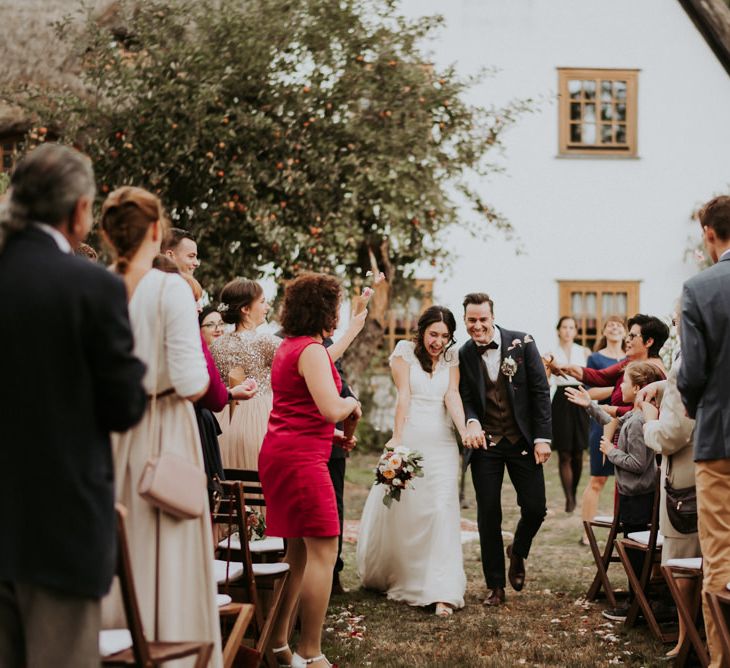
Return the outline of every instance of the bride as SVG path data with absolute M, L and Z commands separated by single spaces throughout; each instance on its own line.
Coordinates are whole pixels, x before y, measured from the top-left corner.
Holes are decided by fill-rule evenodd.
M 388 593 L 388 598 L 417 606 L 436 604 L 436 615 L 449 616 L 455 608 L 463 607 L 466 582 L 463 566 L 460 530 L 460 510 L 458 490 L 459 454 L 449 416 L 464 438 L 466 434 L 464 412 L 458 389 L 459 381 L 458 355 L 452 349 L 456 324 L 453 314 L 443 306 L 431 306 L 419 318 L 416 342 L 400 341 L 390 357 L 390 365 L 398 393 L 393 436 L 388 446 L 402 445 L 423 454 L 424 477 L 414 479 L 415 489 L 404 490 L 399 501 L 386 508 L 382 501 L 386 489 L 379 484 L 372 487 L 363 511 L 357 549 L 358 570 L 364 587 Z

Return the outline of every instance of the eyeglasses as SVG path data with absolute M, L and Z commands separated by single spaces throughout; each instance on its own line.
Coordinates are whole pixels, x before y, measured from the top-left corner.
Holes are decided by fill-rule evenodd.
M 225 323 L 221 322 L 219 323 L 208 323 L 201 325 L 201 328 L 212 328 L 215 330 L 223 330 L 225 327 Z
M 642 334 L 638 334 L 631 332 L 627 334 L 626 338 L 629 340 L 633 340 L 636 338 L 640 338 Z

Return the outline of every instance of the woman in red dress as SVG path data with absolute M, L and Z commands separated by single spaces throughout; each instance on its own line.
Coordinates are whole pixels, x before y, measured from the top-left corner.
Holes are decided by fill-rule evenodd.
M 276 352 L 272 366 L 273 406 L 266 435 L 259 456 L 259 472 L 267 507 L 267 535 L 288 538 L 286 560 L 290 567 L 290 576 L 281 611 L 272 634 L 273 651 L 283 664 L 297 668 L 330 666 L 321 651 L 321 634 L 330 595 L 333 568 L 336 560 L 339 523 L 335 495 L 327 465 L 331 450 L 335 424 L 354 413 L 359 417 L 359 403 L 354 397 L 340 398 L 340 379 L 322 339 L 332 334 L 337 324 L 342 288 L 337 279 L 326 274 L 309 274 L 300 276 L 288 285 L 285 293 L 281 321 L 286 338 Z M 298 598 L 300 602 L 301 631 L 297 653 L 292 654 L 287 644 L 288 630 Z

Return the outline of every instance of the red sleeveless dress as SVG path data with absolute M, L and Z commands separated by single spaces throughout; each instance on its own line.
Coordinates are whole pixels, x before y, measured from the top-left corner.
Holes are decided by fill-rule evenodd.
M 266 504 L 267 535 L 281 537 L 327 537 L 339 535 L 339 522 L 335 495 L 327 464 L 331 452 L 334 428 L 319 412 L 302 376 L 298 373 L 298 359 L 308 345 L 323 345 L 308 336 L 286 338 L 278 348 L 273 360 L 271 375 L 273 395 L 273 407 L 269 418 L 268 429 L 259 454 L 259 472 Z M 330 360 L 331 371 L 339 393 L 342 381 Z

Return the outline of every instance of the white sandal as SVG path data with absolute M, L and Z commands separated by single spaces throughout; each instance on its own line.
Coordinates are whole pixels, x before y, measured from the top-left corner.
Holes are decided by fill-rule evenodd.
M 292 652 L 288 644 L 285 644 L 284 646 L 277 648 L 272 648 L 271 652 L 275 655 L 288 651 Z M 292 668 L 292 664 L 285 664 L 277 662 L 278 668 Z
M 299 654 L 295 652 L 292 658 L 291 668 L 305 668 L 310 665 L 318 661 L 324 660 L 327 666 L 331 667 L 332 665 L 326 658 L 324 654 L 321 654 L 315 657 L 307 659 L 303 658 Z
M 454 608 L 445 603 L 437 602 L 435 610 L 435 615 L 439 617 L 444 618 L 451 616 L 454 612 Z

